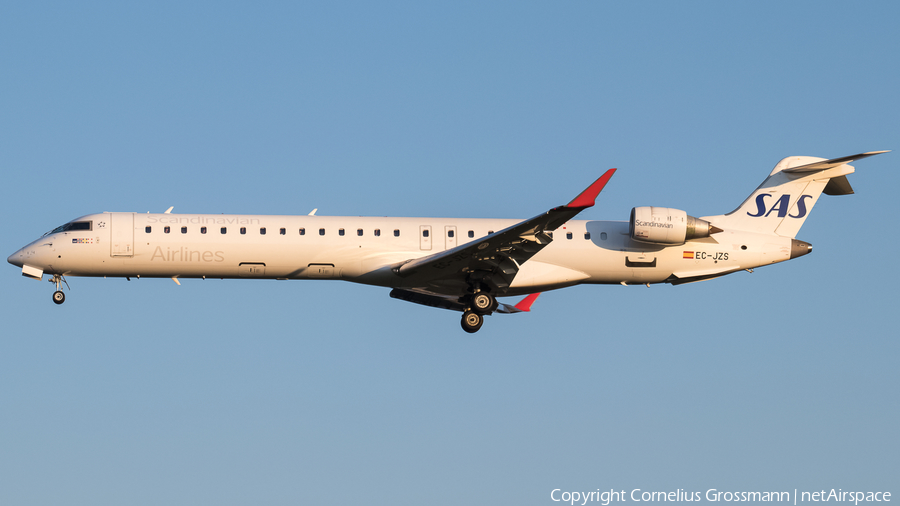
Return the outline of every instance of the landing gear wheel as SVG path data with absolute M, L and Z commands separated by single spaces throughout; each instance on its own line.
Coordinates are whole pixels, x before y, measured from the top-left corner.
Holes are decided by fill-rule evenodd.
M 484 318 L 482 315 L 472 311 L 466 311 L 463 315 L 461 321 L 461 325 L 464 331 L 468 333 L 474 333 L 478 331 L 483 324 Z
M 65 296 L 64 292 L 58 290 L 53 293 L 52 298 L 54 303 L 58 305 L 59 305 L 65 302 Z
M 487 293 L 479 292 L 472 297 L 472 305 L 474 310 L 482 314 L 490 312 L 495 303 L 494 297 Z

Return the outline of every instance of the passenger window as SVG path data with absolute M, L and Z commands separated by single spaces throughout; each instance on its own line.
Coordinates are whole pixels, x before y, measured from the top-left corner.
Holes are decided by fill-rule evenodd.
M 227 227 L 222 227 L 220 230 L 221 234 L 226 234 L 227 232 Z
M 566 238 L 570 240 L 573 238 L 573 234 L 571 232 L 567 232 L 566 234 Z
M 400 235 L 400 231 L 399 229 L 395 229 L 393 232 L 393 234 L 395 237 L 399 237 Z
M 266 229 L 265 227 L 261 227 L 260 229 L 260 233 L 261 235 L 265 235 L 266 233 Z
M 600 238 L 602 239 L 600 240 L 606 240 L 607 238 L 607 233 L 605 232 L 601 232 Z
M 319 234 L 320 236 L 324 236 L 325 234 L 325 230 L 324 228 L 320 228 L 319 230 Z
M 358 229 L 357 231 L 357 235 L 359 236 L 363 236 L 363 229 Z
M 426 238 L 429 237 L 429 230 L 425 229 L 422 232 L 422 236 Z
M 584 235 L 584 237 L 586 240 L 590 240 L 591 236 L 590 232 L 586 232 Z
M 280 235 L 286 235 L 286 228 L 280 228 Z
M 305 235 L 305 228 L 300 228 L 299 231 L 299 235 Z
M 246 233 L 246 227 L 241 227 L 240 230 L 240 234 L 245 235 Z
M 448 237 L 453 238 L 455 234 L 454 231 L 455 230 L 449 230 L 448 233 Z
M 188 233 L 187 232 L 187 227 L 185 226 L 184 225 L 181 229 L 181 233 L 184 234 Z
M 374 236 L 379 237 L 380 235 L 380 229 L 375 229 L 374 232 Z
M 469 230 L 468 233 L 468 237 L 470 238 L 474 238 L 474 232 L 473 230 Z
M 146 226 L 145 229 L 145 233 L 151 233 L 151 226 Z
M 164 233 L 169 234 L 170 232 L 170 228 L 169 226 L 165 226 L 164 229 Z
M 207 227 L 201 227 L 200 231 L 202 235 L 207 233 Z
M 339 236 L 344 236 L 345 234 L 345 230 L 342 228 L 340 228 L 339 231 Z

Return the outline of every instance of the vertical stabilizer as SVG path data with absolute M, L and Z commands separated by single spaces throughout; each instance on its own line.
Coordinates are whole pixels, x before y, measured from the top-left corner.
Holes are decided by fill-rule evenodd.
M 706 217 L 701 218 L 720 228 L 777 235 L 794 239 L 819 197 L 825 190 L 827 194 L 851 194 L 852 190 L 846 177 L 855 170 L 848 162 L 887 152 L 877 151 L 829 160 L 815 157 L 795 156 L 785 158 L 779 162 L 759 187 L 735 210 L 725 215 Z

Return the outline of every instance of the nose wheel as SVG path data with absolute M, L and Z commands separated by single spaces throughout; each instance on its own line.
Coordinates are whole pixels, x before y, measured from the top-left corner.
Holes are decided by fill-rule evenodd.
M 63 276 L 59 274 L 54 274 L 49 281 L 56 284 L 56 290 L 53 294 L 52 297 L 53 302 L 58 305 L 65 303 L 65 294 L 61 291 L 60 286 L 60 282 L 65 283 L 67 288 L 70 288 L 67 282 Z

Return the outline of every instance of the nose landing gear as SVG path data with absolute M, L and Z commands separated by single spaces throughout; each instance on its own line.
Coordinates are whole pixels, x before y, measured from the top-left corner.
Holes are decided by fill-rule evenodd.
M 63 276 L 59 274 L 54 274 L 50 280 L 51 283 L 55 283 L 56 287 L 56 291 L 52 294 L 52 299 L 55 304 L 59 305 L 65 302 L 65 294 L 60 289 L 60 282 L 65 283 L 67 288 L 71 289 Z

